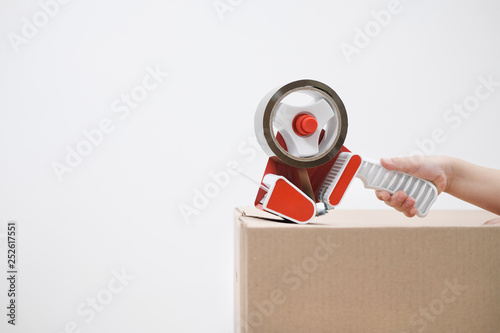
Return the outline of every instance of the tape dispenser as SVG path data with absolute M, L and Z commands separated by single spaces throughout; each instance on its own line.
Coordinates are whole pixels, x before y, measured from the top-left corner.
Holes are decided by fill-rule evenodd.
M 414 197 L 420 218 L 426 216 L 438 195 L 437 188 L 431 182 L 400 172 L 383 168 L 378 161 L 365 158 L 351 152 L 343 145 L 347 134 L 348 120 L 345 106 L 337 94 L 328 86 L 315 80 L 298 80 L 272 90 L 262 100 L 258 106 L 255 116 L 255 131 L 257 139 L 262 148 L 270 156 L 255 201 L 256 207 L 296 223 L 307 223 L 317 216 L 321 215 L 338 206 L 355 177 L 360 178 L 366 188 L 385 190 L 392 194 L 401 190 Z

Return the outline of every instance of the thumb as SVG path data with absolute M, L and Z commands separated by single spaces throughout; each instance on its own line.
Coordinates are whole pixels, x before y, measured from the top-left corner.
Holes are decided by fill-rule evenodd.
M 408 157 L 394 157 L 392 158 L 381 158 L 380 161 L 382 166 L 388 170 L 394 170 L 405 173 L 409 174 L 413 174 L 416 170 L 417 166 L 413 160 L 412 162 L 412 158 Z

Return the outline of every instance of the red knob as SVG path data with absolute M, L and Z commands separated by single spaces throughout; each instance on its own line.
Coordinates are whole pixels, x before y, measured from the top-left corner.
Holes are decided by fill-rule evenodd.
M 318 125 L 317 121 L 315 117 L 309 114 L 308 114 L 303 113 L 296 116 L 293 121 L 293 128 L 295 133 L 300 136 L 306 136 L 311 134 L 315 132 L 318 126 Z

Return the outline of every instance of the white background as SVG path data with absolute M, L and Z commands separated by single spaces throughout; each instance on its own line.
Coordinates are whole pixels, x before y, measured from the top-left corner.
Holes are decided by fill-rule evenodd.
M 18 317 L 15 329 L 6 323 L 7 286 L 5 278 L 0 279 L 0 332 L 211 332 L 228 333 L 233 331 L 233 208 L 252 205 L 257 188 L 242 176 L 225 177 L 227 162 L 235 160 L 246 174 L 259 181 L 268 158 L 253 144 L 253 114 L 260 99 L 272 88 L 297 79 L 312 78 L 330 85 L 345 102 L 349 118 L 349 130 L 345 145 L 354 152 L 373 158 L 408 154 L 419 148 L 418 142 L 426 142 L 429 153 L 456 156 L 478 164 L 499 168 L 500 86 L 459 124 L 444 120 L 447 110 L 473 96 L 481 76 L 500 83 L 500 22 L 498 1 L 447 1 L 401 0 L 399 13 L 377 31 L 372 11 L 386 10 L 390 1 L 246 1 L 228 0 L 232 10 L 218 13 L 212 0 L 196 1 L 167 0 L 119 1 L 75 0 L 59 5 L 58 11 L 38 28 L 38 32 L 15 47 L 12 35 L 22 36 L 22 27 L 42 10 L 38 1 L 0 0 L 0 236 L 2 271 L 6 271 L 6 227 L 9 220 L 18 221 Z M 65 163 L 67 153 L 85 140 L 84 131 L 93 131 L 103 119 L 109 119 L 114 126 L 60 182 L 52 166 Z M 123 119 L 113 112 L 112 104 L 141 85 L 149 67 L 170 74 Z M 357 181 L 339 209 L 388 209 Z M 356 30 L 372 27 L 370 42 L 349 59 L 341 51 L 342 42 L 354 45 Z M 433 209 L 468 209 L 474 207 L 442 194 Z M 120 292 L 110 293 L 109 284 L 115 283 L 114 270 L 132 277 Z M 436 127 L 445 132 L 446 140 L 433 146 L 427 141 Z M 105 303 L 91 318 L 89 300 L 100 298 Z M 87 315 L 77 314 L 77 308 L 87 309 Z

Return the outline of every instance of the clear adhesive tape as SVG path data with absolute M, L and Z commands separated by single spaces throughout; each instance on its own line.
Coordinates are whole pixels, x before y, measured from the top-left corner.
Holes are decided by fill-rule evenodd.
M 347 114 L 343 103 L 335 91 L 325 84 L 314 80 L 305 79 L 292 82 L 271 91 L 264 97 L 258 106 L 255 116 L 255 133 L 258 141 L 263 149 L 271 158 L 275 157 L 286 164 L 294 167 L 305 168 L 310 168 L 319 166 L 331 160 L 340 150 L 345 140 L 348 126 Z M 297 157 L 287 152 L 278 142 L 273 127 L 273 122 L 278 105 L 282 102 L 285 97 L 294 92 L 312 92 L 317 95 L 326 100 L 330 106 L 336 120 L 335 136 L 330 145 L 316 155 L 309 157 Z

